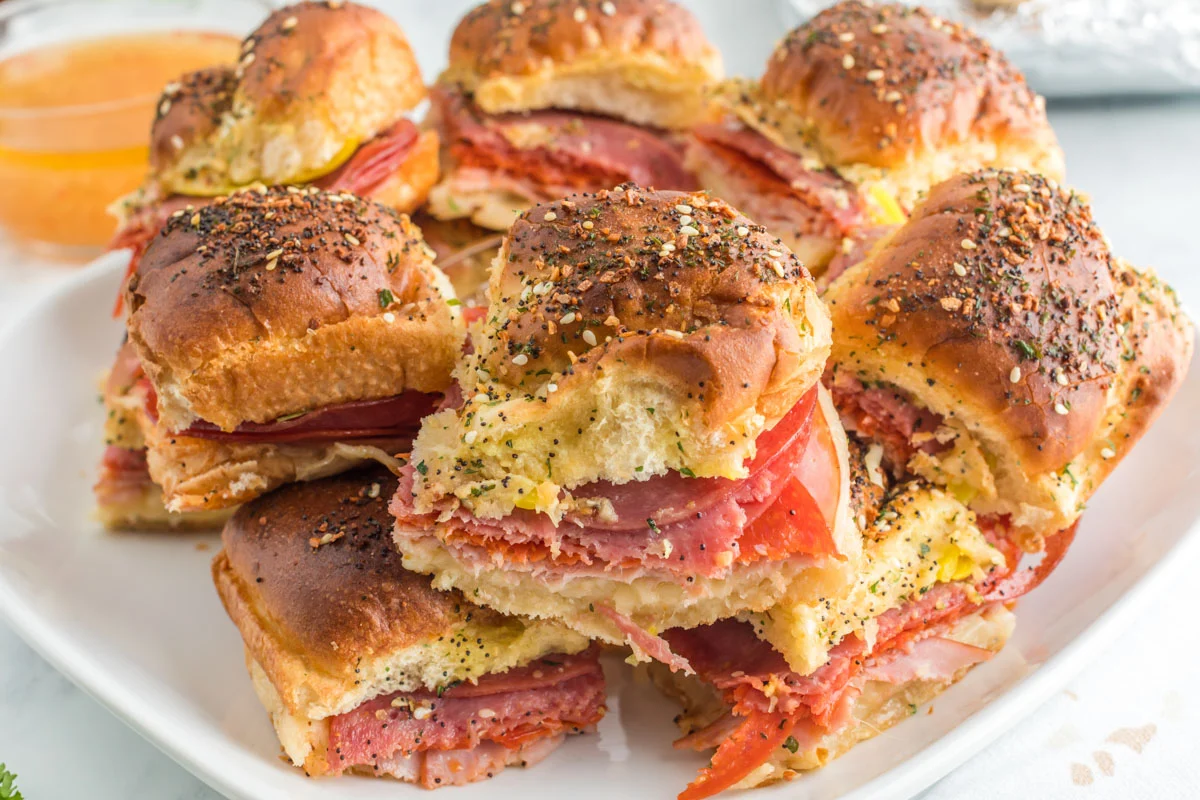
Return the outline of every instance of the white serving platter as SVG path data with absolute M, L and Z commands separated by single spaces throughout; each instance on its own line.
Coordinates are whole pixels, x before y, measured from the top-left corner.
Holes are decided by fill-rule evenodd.
M 108 315 L 125 261 L 119 253 L 100 259 L 15 320 L 0 345 L 0 583 L 0 613 L 52 664 L 170 756 L 219 791 L 236 798 L 418 798 L 424 791 L 391 781 L 360 778 L 309 780 L 280 760 L 277 742 L 245 676 L 239 636 L 226 618 L 210 583 L 208 564 L 219 543 L 212 535 L 108 534 L 91 519 L 91 485 L 102 448 L 98 378 L 115 351 L 122 331 Z M 1150 602 L 1186 549 L 1200 548 L 1200 377 L 1194 371 L 1170 409 L 1097 495 L 1061 568 L 1018 607 L 1018 633 L 1000 656 L 979 668 L 917 715 L 820 771 L 754 794 L 753 798 L 906 798 L 931 784 L 1021 720 L 1099 654 Z M 620 797 L 673 798 L 703 763 L 698 754 L 673 751 L 673 706 L 614 662 L 610 666 L 610 711 L 596 735 L 577 737 L 533 770 L 510 769 L 492 781 L 445 792 L 454 798 L 529 798 L 567 794 L 575 800 Z

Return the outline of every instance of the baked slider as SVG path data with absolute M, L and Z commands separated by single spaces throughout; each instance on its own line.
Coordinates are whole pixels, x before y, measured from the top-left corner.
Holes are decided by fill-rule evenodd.
M 277 9 L 243 42 L 241 61 L 188 73 L 164 89 L 150 133 L 150 169 L 143 187 L 113 207 L 121 222 L 113 247 L 142 247 L 173 211 L 207 204 L 213 198 L 250 185 L 312 184 L 322 188 L 359 194 L 406 212 L 418 207 L 438 178 L 438 146 L 436 132 L 422 131 L 407 117 L 428 95 L 414 55 L 402 30 L 390 18 L 374 9 L 348 2 L 303 2 Z
M 766 612 L 749 614 L 690 629 L 673 629 L 662 634 L 672 651 L 689 662 L 696 674 L 673 673 L 660 663 L 648 666 L 653 681 L 685 709 L 676 721 L 684 734 L 675 747 L 713 752 L 710 763 L 679 798 L 697 800 L 730 788 L 749 788 L 792 778 L 802 771 L 816 768 L 903 719 L 1002 648 L 1015 626 L 1010 604 L 1035 587 L 1059 565 L 1070 542 L 1070 534 L 1057 536 L 1038 567 L 1018 569 L 1022 550 L 999 530 L 986 525 L 949 493 L 917 479 L 894 486 L 863 458 L 863 448 L 851 443 L 852 505 L 863 530 L 863 548 L 851 580 L 819 598 L 788 598 Z
M 481 226 L 504 231 L 527 207 L 579 191 L 598 191 L 629 181 L 660 189 L 692 190 L 699 186 L 683 165 L 681 148 L 670 132 L 685 129 L 707 116 L 704 87 L 722 76 L 721 59 L 693 15 L 679 4 L 665 0 L 580 0 L 568 3 L 557 0 L 491 0 L 470 11 L 456 27 L 450 43 L 449 62 L 432 93 L 431 120 L 441 135 L 443 179 L 430 194 L 429 210 L 440 219 L 469 218 Z
M 718 104 L 725 108 L 725 121 L 696 126 L 688 143 L 687 164 L 709 190 L 746 212 L 784 240 L 817 276 L 836 255 L 878 235 L 878 227 L 898 224 L 930 186 L 959 173 L 986 167 L 1024 168 L 1062 180 L 1063 157 L 1046 117 L 1043 101 L 1005 57 L 968 31 L 921 8 L 843 0 L 790 32 L 773 52 L 759 81 L 730 81 L 716 90 Z
M 897 477 L 916 476 L 946 489 L 983 517 L 1009 528 L 1030 551 L 1040 549 L 1044 539 L 1072 525 L 1095 490 L 1141 437 L 1182 383 L 1192 354 L 1193 331 L 1173 292 L 1151 273 L 1141 273 L 1113 256 L 1082 197 L 1029 172 L 985 170 L 952 178 L 934 187 L 905 225 L 889 235 L 865 261 L 849 269 L 830 285 L 826 295 L 835 331 L 829 374 L 830 387 L 847 430 L 877 447 L 876 460 Z
M 241 191 L 197 210 L 173 215 L 138 260 L 124 291 L 128 337 L 144 375 L 137 389 L 143 396 L 140 419 L 151 477 L 160 485 L 170 512 L 218 509 L 242 503 L 284 482 L 320 478 L 372 458 L 397 466 L 394 455 L 407 450 L 421 418 L 439 405 L 465 334 L 452 289 L 409 219 L 383 206 L 348 195 L 291 187 Z
M 658 192 L 625 186 L 536 206 L 513 223 L 492 272 L 487 316 L 471 328 L 472 346 L 455 370 L 461 401 L 424 421 L 392 508 L 406 567 L 434 575 L 438 588 L 455 588 L 502 612 L 558 619 L 589 636 L 681 665 L 654 634 L 671 626 L 692 626 L 771 605 L 789 588 L 844 580 L 843 566 L 861 542 L 848 517 L 844 435 L 818 381 L 831 343 L 828 315 L 804 266 L 776 238 L 726 204 L 701 193 Z
M 223 530 L 224 549 L 213 562 L 213 576 L 223 604 L 244 638 L 247 665 L 257 694 L 268 711 L 287 758 L 311 777 L 354 773 L 391 777 L 432 788 L 481 780 L 512 764 L 531 765 L 548 755 L 567 735 L 592 728 L 604 714 L 605 681 L 595 651 L 583 637 L 552 623 L 509 617 L 472 605 L 459 594 L 434 591 L 426 577 L 406 571 L 392 545 L 387 504 L 397 480 L 384 468 L 347 473 L 305 485 L 290 485 L 241 507 Z

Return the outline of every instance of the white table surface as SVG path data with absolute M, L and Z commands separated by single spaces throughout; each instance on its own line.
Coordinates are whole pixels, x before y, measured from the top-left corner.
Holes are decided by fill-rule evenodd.
M 928 800 L 1055 797 L 1101 799 L 1200 797 L 1200 627 L 1177 598 L 1191 597 L 1200 561 L 1183 567 L 1176 585 L 1164 587 L 1161 601 L 1106 654 L 1031 717 L 926 793 Z M 1072 184 L 1091 195 L 1096 214 L 1118 253 L 1137 264 L 1154 267 L 1178 288 L 1195 319 L 1200 299 L 1200 99 L 1051 104 L 1051 118 L 1066 151 Z M 217 796 L 51 668 L 0 621 L 0 759 L 19 775 L 18 785 L 29 800 L 48 798 L 206 800 Z M 761 13 L 729 15 L 719 0 L 696 4 L 713 38 L 724 48 L 731 71 L 752 71 L 781 31 L 768 4 L 754 0 Z M 0 240 L 0 328 L 7 314 L 53 286 L 72 270 L 30 260 Z M 424 63 L 436 66 L 442 35 L 420 36 L 412 22 L 416 0 L 382 2 L 405 21 Z M 444 30 L 464 3 L 420 3 L 421 20 L 431 31 Z

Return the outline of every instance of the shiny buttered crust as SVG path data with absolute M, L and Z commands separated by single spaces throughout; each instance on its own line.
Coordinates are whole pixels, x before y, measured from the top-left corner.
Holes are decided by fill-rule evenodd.
M 339 2 L 302 2 L 277 10 L 243 42 L 239 63 L 230 67 L 205 70 L 168 85 L 161 96 L 151 135 L 152 175 L 165 194 L 215 195 L 258 181 L 268 184 L 303 183 L 333 170 L 359 147 L 423 101 L 426 92 L 416 59 L 403 32 L 387 15 L 361 5 Z
M 767 761 L 733 788 L 746 789 L 792 779 L 801 772 L 822 767 L 860 743 L 873 737 L 914 714 L 917 709 L 963 678 L 971 668 L 958 671 L 950 680 L 914 680 L 897 685 L 878 681 L 867 681 L 851 705 L 849 725 L 833 734 L 824 736 L 793 753 L 786 747 L 780 747 Z M 701 729 L 724 715 L 727 709 L 710 686 L 680 672 L 672 673 L 663 665 L 655 663 L 646 667 L 655 685 L 682 705 L 683 713 L 675 720 L 685 735 Z M 1015 616 L 1000 604 L 962 618 L 945 636 L 950 639 L 999 653 L 1010 637 L 1015 627 Z
M 986 171 L 959 177 L 936 186 L 911 219 L 870 256 L 834 281 L 825 295 L 838 333 L 833 347 L 834 383 L 843 372 L 861 381 L 898 387 L 917 403 L 945 417 L 947 430 L 935 433 L 946 448 L 936 455 L 918 453 L 909 464 L 910 470 L 966 496 L 978 512 L 1011 514 L 1014 524 L 1036 534 L 1050 534 L 1073 523 L 1086 500 L 1144 432 L 1182 382 L 1191 356 L 1193 331 L 1168 286 L 1113 259 L 1083 200 L 1041 177 L 1023 172 Z
M 538 205 L 512 226 L 491 273 L 489 314 L 472 328 L 473 351 L 455 372 L 465 397 L 463 407 L 427 417 L 414 448 L 414 462 L 425 462 L 417 481 L 418 507 L 455 496 L 480 516 L 504 516 L 517 504 L 557 516 L 572 502 L 560 491 L 601 479 L 622 483 L 678 470 L 700 476 L 745 477 L 744 460 L 753 455 L 757 435 L 777 423 L 817 381 L 829 353 L 831 332 L 828 315 L 805 268 L 777 239 L 724 203 L 701 193 L 653 192 L 630 186 Z
M 387 398 L 408 390 L 437 392 L 446 388 L 464 333 L 451 285 L 433 263 L 432 254 L 409 219 L 382 206 L 350 196 L 290 188 L 240 192 L 195 211 L 184 211 L 172 217 L 148 246 L 125 290 L 128 334 L 157 393 L 159 421 L 167 430 L 182 430 L 200 418 L 230 432 L 243 422 L 269 422 L 286 415 L 353 401 Z
M 562 107 L 600 113 L 637 123 L 666 128 L 686 128 L 708 114 L 704 87 L 722 77 L 721 57 L 707 39 L 697 19 L 681 5 L 667 0 L 522 0 L 492 0 L 473 9 L 461 20 L 451 39 L 449 65 L 438 81 L 459 85 L 474 95 L 475 102 L 488 113 Z
M 846 0 L 827 9 L 793 31 L 777 46 L 758 85 L 731 87 L 726 93 L 744 120 L 781 144 L 812 155 L 857 183 L 878 182 L 906 207 L 912 207 L 921 191 L 953 175 L 985 167 L 1023 168 L 1062 180 L 1063 156 L 1045 115 L 1044 102 L 1003 55 L 959 25 L 941 20 L 922 8 Z
M 213 578 L 225 608 L 243 636 L 248 653 L 263 670 L 288 712 L 315 720 L 345 712 L 380 694 L 444 687 L 458 681 L 472 681 L 487 673 L 507 670 L 553 652 L 578 652 L 587 647 L 587 640 L 556 625 L 509 618 L 466 602 L 461 595 L 435 591 L 426 577 L 405 570 L 393 546 L 387 505 L 397 483 L 386 469 L 353 472 L 313 484 L 288 486 L 242 507 L 227 524 L 223 533 L 224 550 L 213 560 Z

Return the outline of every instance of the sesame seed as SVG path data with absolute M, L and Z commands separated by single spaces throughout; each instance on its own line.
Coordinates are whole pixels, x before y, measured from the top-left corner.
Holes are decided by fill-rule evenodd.
M 576 319 L 576 315 L 574 311 L 569 312 L 562 316 L 560 320 L 561 324 L 566 325 L 572 324 Z
M 256 56 L 254 52 L 248 52 L 242 59 L 239 66 L 246 67 L 252 64 L 255 60 Z
M 1009 375 L 1010 382 L 1015 384 L 1019 382 L 1022 375 L 1021 370 L 1019 366 L 1014 366 Z
M 523 353 L 517 355 L 512 358 L 512 364 L 519 366 L 523 366 L 527 364 L 529 359 L 527 355 Z
M 701 232 L 693 226 L 689 225 L 683 225 L 679 230 L 680 234 L 692 236 L 698 236 Z
M 418 720 L 423 720 L 427 718 L 432 714 L 432 710 L 427 706 L 420 706 L 413 710 L 413 717 Z
M 782 257 L 782 253 L 779 251 L 774 249 L 770 249 L 767 251 L 767 255 L 772 258 L 778 258 Z
M 968 239 L 963 239 L 961 242 L 961 247 L 966 250 L 974 250 L 978 247 L 972 240 Z
M 779 261 L 770 261 L 773 270 L 779 278 L 784 278 L 786 274 L 784 269 L 782 265 Z
M 1106 447 L 1101 450 L 1101 457 L 1106 460 L 1112 459 L 1117 455 L 1114 449 L 1110 447 Z
M 585 22 L 587 18 L 587 14 L 586 9 L 581 6 L 576 8 L 573 13 L 573 17 L 576 22 L 581 23 Z
M 525 7 L 523 2 L 513 2 L 510 7 L 511 12 L 515 15 L 521 15 L 525 11 Z
M 669 329 L 663 331 L 665 334 L 677 339 L 681 339 L 684 338 L 684 334 L 680 331 Z
M 396 317 L 394 313 L 389 311 L 382 315 L 385 322 L 390 324 L 396 322 Z
M 200 219 L 200 214 L 197 210 L 192 216 L 190 220 L 191 227 L 199 227 Z
M 294 16 L 290 16 L 284 20 L 281 24 L 281 28 L 286 31 L 291 29 L 295 27 L 298 23 L 298 19 Z
M 680 204 L 675 206 L 675 210 L 681 214 L 691 214 L 693 210 L 692 206 L 685 204 Z
M 466 433 L 463 438 L 464 442 L 469 445 L 474 444 L 478 437 L 478 431 L 472 430 Z
M 277 259 L 284 252 L 282 248 L 278 248 L 271 251 L 266 254 L 265 258 L 269 260 Z
M 478 716 L 485 719 L 490 719 L 496 717 L 496 712 L 489 708 L 484 708 L 479 710 Z
M 865 74 L 865 78 L 869 81 L 873 82 L 877 82 L 883 79 L 884 75 L 884 71 L 880 69 L 874 69 L 869 71 Z
M 954 261 L 953 268 L 953 272 L 960 277 L 964 277 L 967 273 L 966 268 L 960 263 Z
M 176 134 L 171 137 L 170 140 L 173 148 L 177 150 L 184 148 L 184 143 L 183 138 Z
M 490 401 L 489 394 L 480 392 L 472 398 L 473 402 L 480 403 L 486 403 Z
M 586 230 L 591 230 L 594 228 L 594 224 L 591 220 L 587 220 L 582 223 L 582 227 Z
M 680 221 L 681 225 L 689 225 L 695 220 L 689 215 L 685 214 L 680 216 Z
M 853 56 L 847 53 L 842 60 L 842 64 L 844 68 L 848 70 L 853 68 L 855 64 L 855 60 Z
M 1068 386 L 1069 382 L 1065 373 L 1061 368 L 1056 370 L 1055 379 L 1058 384 L 1064 386 Z
M 161 103 L 159 107 L 159 112 L 160 116 L 165 116 L 168 112 L 171 107 L 171 103 L 170 99 L 164 99 Z
M 1028 184 L 1024 183 L 1020 183 L 1013 186 L 1014 191 L 1021 193 L 1029 193 L 1032 191 L 1032 187 Z
M 853 41 L 855 38 L 854 32 L 845 32 L 838 35 L 839 41 L 846 43 Z
M 557 215 L 554 211 L 549 211 L 544 214 L 543 219 L 544 221 L 549 222 L 555 221 L 557 219 Z
M 266 262 L 265 267 L 266 271 L 274 271 L 278 265 L 277 259 L 271 259 Z
M 897 90 L 889 90 L 884 96 L 885 102 L 897 102 L 901 100 L 903 96 L 901 92 Z
M 361 246 L 361 241 L 356 237 L 349 233 L 345 233 L 344 238 L 346 242 L 353 246 Z
M 583 340 L 589 345 L 595 347 L 597 344 L 597 340 L 595 335 L 593 331 L 589 330 L 584 330 L 582 334 Z
M 749 228 L 745 226 L 739 226 L 736 230 L 736 232 L 739 236 L 744 237 L 748 236 L 750 232 Z
M 369 498 L 374 499 L 379 497 L 381 492 L 381 485 L 377 482 L 372 483 L 368 490 L 367 494 Z
M 611 0 L 607 0 L 601 4 L 601 12 L 608 16 L 614 16 L 616 12 L 616 8 L 614 4 Z
M 1062 415 L 1066 415 L 1070 412 L 1068 409 L 1063 403 L 1059 402 L 1054 405 L 1054 409 L 1057 414 Z
M 546 387 L 548 393 L 552 393 L 558 391 L 558 385 L 555 383 L 548 383 Z
M 877 35 L 881 35 L 887 32 L 888 28 L 886 24 L 880 23 L 875 25 L 869 30 L 873 33 Z

